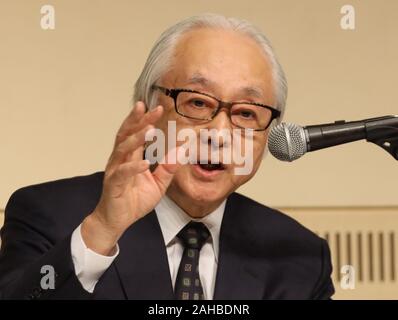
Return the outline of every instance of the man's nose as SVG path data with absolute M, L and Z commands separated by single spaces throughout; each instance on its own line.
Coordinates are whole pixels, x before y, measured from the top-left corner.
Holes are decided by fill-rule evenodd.
M 218 134 L 217 136 L 211 135 L 213 136 L 209 137 L 207 143 L 210 145 L 221 147 L 225 147 L 230 143 L 226 143 L 230 140 L 223 136 L 228 132 L 230 133 L 232 129 L 232 124 L 228 112 L 230 111 L 226 108 L 222 108 L 218 113 L 211 121 L 207 124 L 206 129 L 211 130 L 217 130 Z M 212 141 L 216 139 L 218 141 Z
M 218 113 L 208 124 L 208 128 L 210 129 L 214 129 L 218 130 L 227 129 L 229 130 L 232 129 L 232 125 L 231 120 L 229 116 L 229 109 L 227 108 L 222 108 Z

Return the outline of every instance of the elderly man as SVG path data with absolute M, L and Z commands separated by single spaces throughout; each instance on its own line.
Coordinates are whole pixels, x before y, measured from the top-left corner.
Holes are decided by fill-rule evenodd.
M 46 183 L 21 189 L 13 194 L 6 209 L 0 260 L 0 293 L 3 298 L 32 299 L 62 298 L 135 299 L 329 299 L 334 291 L 330 277 L 331 271 L 330 255 L 327 243 L 289 217 L 234 192 L 239 187 L 254 176 L 263 158 L 270 126 L 280 120 L 285 104 L 287 88 L 283 72 L 266 37 L 248 22 L 216 15 L 207 14 L 186 19 L 165 31 L 153 48 L 135 87 L 135 106 L 118 131 L 114 147 L 104 173 Z M 223 139 L 202 139 L 199 134 L 204 130 L 241 130 L 244 142 L 248 145 L 253 168 L 246 174 L 236 174 L 237 163 L 220 160 L 215 163 L 203 161 L 198 155 L 197 162 L 170 161 L 171 148 L 169 138 L 163 162 L 149 163 L 145 150 L 151 143 L 147 137 L 157 129 L 167 134 L 171 122 L 178 132 L 188 127 L 207 149 L 205 154 L 233 147 Z M 176 154 L 181 155 L 182 143 L 176 143 Z

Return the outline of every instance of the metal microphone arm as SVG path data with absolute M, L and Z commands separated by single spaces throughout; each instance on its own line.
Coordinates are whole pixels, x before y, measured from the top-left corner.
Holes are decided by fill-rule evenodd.
M 367 141 L 373 143 L 382 148 L 393 156 L 398 161 L 398 135 L 397 116 L 387 116 L 374 119 L 368 119 L 373 121 L 366 122 L 365 126 L 367 133 Z M 378 120 L 380 120 L 384 123 L 381 125 Z M 391 122 L 391 125 L 388 123 Z

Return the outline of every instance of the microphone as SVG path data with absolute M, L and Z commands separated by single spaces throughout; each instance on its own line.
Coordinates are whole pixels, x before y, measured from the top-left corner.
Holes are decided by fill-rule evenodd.
M 391 154 L 394 158 L 398 160 L 398 115 L 390 115 L 381 117 L 373 118 L 357 121 L 346 122 L 345 120 L 336 121 L 333 123 L 314 125 L 302 127 L 296 124 L 288 123 L 282 123 L 274 127 L 270 132 L 268 139 L 268 146 L 269 150 L 274 157 L 282 161 L 293 161 L 306 154 L 305 153 L 360 140 L 365 139 L 370 142 L 377 144 Z

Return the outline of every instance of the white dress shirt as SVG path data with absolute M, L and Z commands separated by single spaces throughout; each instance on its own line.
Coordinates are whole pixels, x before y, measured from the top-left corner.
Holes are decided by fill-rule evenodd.
M 203 218 L 199 219 L 195 219 L 191 217 L 186 213 L 173 201 L 169 197 L 164 196 L 155 208 L 157 216 L 164 239 L 167 252 L 170 274 L 172 280 L 173 290 L 184 248 L 181 242 L 176 236 L 183 227 L 192 220 L 204 223 L 210 231 L 211 236 L 201 249 L 199 259 L 199 267 L 200 277 L 205 299 L 210 300 L 213 298 L 218 262 L 219 246 L 219 237 L 221 224 L 225 208 L 226 200 L 215 210 Z M 119 253 L 118 245 L 113 256 L 105 256 L 98 254 L 86 247 L 81 235 L 80 226 L 72 233 L 71 244 L 71 251 L 76 275 L 85 290 L 93 292 L 96 284 L 101 276 L 111 264 Z

